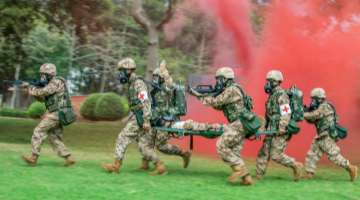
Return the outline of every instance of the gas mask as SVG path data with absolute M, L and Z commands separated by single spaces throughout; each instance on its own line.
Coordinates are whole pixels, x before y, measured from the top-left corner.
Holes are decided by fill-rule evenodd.
M 274 85 L 274 80 L 272 79 L 265 79 L 270 82 L 270 86 L 267 82 L 264 88 L 265 92 L 268 94 L 270 94 L 275 87 L 279 85 L 280 85 L 280 81 L 277 85 Z
M 225 78 L 221 76 L 218 76 L 214 78 L 219 78 L 220 80 L 220 82 L 216 81 L 215 88 L 216 91 L 222 91 L 224 87 L 225 87 L 228 80 L 224 82 L 224 80 Z
M 321 103 L 325 101 L 325 99 L 321 99 L 323 100 L 320 102 L 318 97 L 312 97 L 310 98 L 315 99 L 316 102 L 311 101 L 310 106 L 310 107 L 317 108 Z
M 159 86 L 164 82 L 160 79 L 162 78 L 158 75 L 153 75 L 153 79 L 151 83 L 153 87 L 154 86 Z M 156 80 L 154 76 L 155 76 L 159 79 Z
M 127 70 L 123 68 L 120 68 L 119 71 L 124 73 L 122 74 L 121 72 L 119 78 L 121 84 L 123 84 L 127 83 L 128 79 L 130 78 L 131 74 L 134 70 L 133 68 L 131 71 L 132 72 L 127 73 Z
M 41 75 L 40 82 L 41 84 L 45 86 L 46 85 L 49 83 L 50 79 L 48 74 L 45 74 L 46 78 L 43 78 Z

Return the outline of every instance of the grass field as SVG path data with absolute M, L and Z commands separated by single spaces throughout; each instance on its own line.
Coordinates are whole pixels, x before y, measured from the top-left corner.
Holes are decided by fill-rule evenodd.
M 334 165 L 319 165 L 314 181 L 302 180 L 294 183 L 292 169 L 283 167 L 271 161 L 263 181 L 257 181 L 253 187 L 242 187 L 229 184 L 224 181 L 231 174 L 231 170 L 218 158 L 193 156 L 190 165 L 186 170 L 182 166 L 182 158 L 158 154 L 169 171 L 168 176 L 149 176 L 146 171 L 131 170 L 140 164 L 140 154 L 136 148 L 136 144 L 131 144 L 127 150 L 123 166 L 121 166 L 119 174 L 110 174 L 105 172 L 100 165 L 100 162 L 112 162 L 116 138 L 124 124 L 119 122 L 76 123 L 66 128 L 64 138 L 65 143 L 77 162 L 77 165 L 65 168 L 56 166 L 65 161 L 53 152 L 47 139 L 44 143 L 38 165 L 34 167 L 28 165 L 20 159 L 19 154 L 31 155 L 30 142 L 33 129 L 39 121 L 18 120 L 0 118 L 0 199 L 197 199 L 331 199 L 360 199 L 360 190 L 359 179 L 354 182 L 350 182 L 348 172 Z M 254 176 L 255 172 L 255 158 L 245 158 L 248 169 Z

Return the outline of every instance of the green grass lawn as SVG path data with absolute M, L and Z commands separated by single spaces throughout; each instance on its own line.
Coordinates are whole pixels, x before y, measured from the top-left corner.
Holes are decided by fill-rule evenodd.
M 124 162 L 118 174 L 109 174 L 100 166 L 100 162 L 112 163 L 116 137 L 125 124 L 118 122 L 99 122 L 95 123 L 79 122 L 65 128 L 64 140 L 78 164 L 70 167 L 57 167 L 65 161 L 56 155 L 52 150 L 47 139 L 44 144 L 37 166 L 33 167 L 26 164 L 20 159 L 19 154 L 31 155 L 30 143 L 32 131 L 39 121 L 17 120 L 0 118 L 0 199 L 136 199 L 258 199 L 360 199 L 360 192 L 359 179 L 354 182 L 350 182 L 348 172 L 335 165 L 319 165 L 314 181 L 302 180 L 294 183 L 292 170 L 271 162 L 263 181 L 257 181 L 253 187 L 241 187 L 226 183 L 226 179 L 231 173 L 230 168 L 217 158 L 194 155 L 188 168 L 184 170 L 182 160 L 178 157 L 158 154 L 163 161 L 169 172 L 166 176 L 157 175 L 153 176 L 148 175 L 146 171 L 131 170 L 140 164 L 140 155 L 134 143 L 129 146 L 126 153 Z M 254 176 L 255 172 L 255 158 L 245 158 L 248 169 Z

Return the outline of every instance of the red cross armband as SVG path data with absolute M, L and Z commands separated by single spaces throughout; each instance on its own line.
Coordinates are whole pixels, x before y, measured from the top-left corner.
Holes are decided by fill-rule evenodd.
M 142 92 L 138 93 L 138 98 L 141 102 L 142 104 L 147 98 L 148 100 L 148 96 L 147 91 L 140 91 Z
M 280 105 L 280 110 L 281 116 L 288 114 L 291 114 L 292 112 L 290 107 L 289 104 L 282 104 L 284 105 Z

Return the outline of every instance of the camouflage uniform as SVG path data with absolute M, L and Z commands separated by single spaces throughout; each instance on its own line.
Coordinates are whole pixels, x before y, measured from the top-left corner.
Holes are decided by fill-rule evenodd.
M 270 157 L 276 162 L 283 165 L 288 167 L 292 167 L 295 163 L 295 159 L 283 154 L 287 146 L 287 142 L 286 141 L 290 134 L 285 134 L 281 135 L 277 134 L 276 135 L 270 134 L 272 135 L 266 135 L 263 141 L 263 145 L 259 152 L 257 159 L 257 166 L 256 173 L 260 175 L 265 174 L 266 170 Z M 266 120 L 270 122 L 267 130 L 278 130 L 280 126 L 280 128 L 285 129 L 288 125 L 291 118 L 291 114 L 286 114 L 281 116 L 279 106 L 285 104 L 289 104 L 290 102 L 288 95 L 279 87 L 281 86 L 276 86 L 272 91 L 266 103 Z
M 150 134 L 149 130 L 145 130 L 137 124 L 136 116 L 133 116 L 130 121 L 126 126 L 120 133 L 116 142 L 116 148 L 114 157 L 119 159 L 121 161 L 124 159 L 125 149 L 132 141 L 136 140 L 138 148 L 143 157 L 155 164 L 160 161 L 160 160 L 154 151 L 149 145 L 150 138 Z M 149 123 L 152 116 L 151 105 L 150 99 L 143 96 L 139 96 L 141 92 L 147 91 L 147 94 L 149 94 L 149 90 L 147 86 L 142 79 L 135 76 L 129 80 L 129 91 L 128 98 L 129 106 L 132 112 L 135 113 L 142 109 L 143 113 L 143 117 L 144 123 Z M 139 99 L 143 97 L 145 100 L 141 103 Z
M 49 134 L 50 139 L 50 143 L 54 151 L 61 157 L 65 157 L 71 154 L 67 149 L 64 144 L 62 140 L 63 134 L 63 127 L 59 120 L 59 117 L 57 111 L 60 109 L 55 109 L 49 106 L 49 102 L 48 99 L 52 96 L 62 97 L 60 102 L 64 101 L 64 94 L 68 96 L 69 95 L 68 90 L 65 83 L 65 79 L 58 77 L 54 77 L 45 87 L 41 88 L 37 88 L 33 86 L 28 86 L 28 93 L 34 96 L 37 101 L 44 102 L 47 106 L 49 112 L 35 129 L 31 141 L 32 153 L 40 156 L 41 146 L 43 142 Z M 67 102 L 67 106 L 71 106 L 71 102 Z
M 330 137 L 329 132 L 329 126 L 335 127 L 334 111 L 330 105 L 326 102 L 321 104 L 314 112 L 310 113 L 305 113 L 304 117 L 308 123 L 315 124 L 318 134 L 313 141 L 307 155 L 305 164 L 305 168 L 306 172 L 315 173 L 316 166 L 322 155 L 325 153 L 329 160 L 338 165 L 346 169 L 350 165 L 349 161 L 344 158 L 339 154 L 340 148 L 336 144 L 335 138 Z

